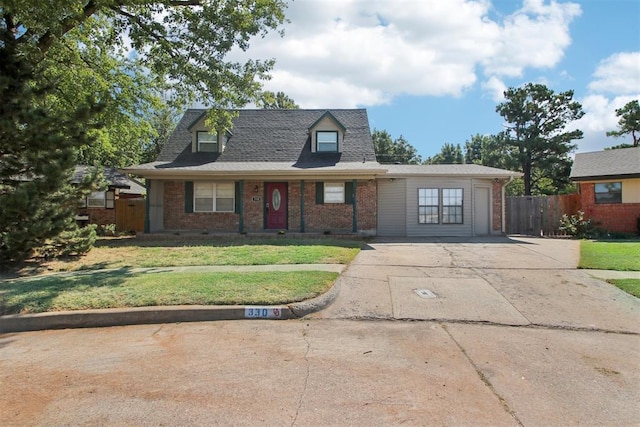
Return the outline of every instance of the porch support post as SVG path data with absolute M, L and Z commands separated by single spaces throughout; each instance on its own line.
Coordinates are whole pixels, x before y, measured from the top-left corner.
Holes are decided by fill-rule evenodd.
M 353 196 L 352 194 L 353 207 L 352 232 L 356 234 L 358 230 L 357 215 L 357 181 L 355 178 L 353 181 Z
M 239 186 L 238 191 L 240 200 L 239 203 L 239 232 L 242 233 L 244 232 L 244 200 L 243 196 L 244 188 L 244 180 L 240 180 L 239 182 Z
M 151 188 L 151 180 L 147 178 L 145 181 L 146 194 L 145 201 L 145 214 L 144 229 L 144 233 L 149 233 L 150 231 L 150 202 L 151 192 L 150 194 Z
M 300 230 L 303 234 L 305 231 L 305 181 L 301 179 L 300 184 Z

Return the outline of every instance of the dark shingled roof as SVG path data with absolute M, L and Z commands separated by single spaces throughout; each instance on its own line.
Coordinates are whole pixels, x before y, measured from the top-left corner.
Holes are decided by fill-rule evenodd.
M 310 110 L 239 110 L 239 116 L 234 119 L 230 135 L 223 153 L 191 153 L 191 133 L 189 129 L 202 115 L 206 110 L 200 109 L 189 109 L 185 113 L 158 158 L 156 162 L 170 162 L 169 167 L 177 167 L 194 166 L 212 162 L 290 162 L 302 168 L 329 166 L 342 162 L 376 162 L 366 110 L 362 109 Z M 311 153 L 309 128 L 328 111 L 346 130 L 341 153 Z
M 103 170 L 104 177 L 109 187 L 127 189 L 131 188 L 133 184 L 127 176 L 123 173 L 114 168 L 105 167 Z M 91 166 L 80 165 L 75 167 L 74 174 L 71 181 L 72 183 L 77 184 L 85 180 L 89 175 L 95 171 L 95 167 Z
M 581 153 L 576 154 L 570 177 L 573 181 L 583 181 L 597 179 L 629 178 L 640 177 L 640 147 L 634 147 L 622 149 L 614 149 L 595 152 Z

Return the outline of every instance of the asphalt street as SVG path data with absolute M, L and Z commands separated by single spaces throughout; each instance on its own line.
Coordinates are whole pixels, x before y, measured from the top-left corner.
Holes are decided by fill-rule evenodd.
M 640 301 L 576 268 L 577 242 L 567 240 L 498 238 L 473 240 L 375 241 L 344 271 L 338 282 L 338 296 L 329 307 L 299 320 L 243 320 L 125 326 L 0 334 L 0 425 L 367 425 L 617 425 L 640 426 Z

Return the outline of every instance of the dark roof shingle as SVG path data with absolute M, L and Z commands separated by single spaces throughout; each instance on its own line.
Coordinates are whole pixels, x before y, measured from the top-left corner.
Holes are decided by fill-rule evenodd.
M 634 147 L 622 149 L 614 149 L 595 152 L 581 153 L 576 154 L 570 178 L 577 181 L 601 178 L 640 177 L 640 147 Z
M 158 162 L 170 162 L 176 166 L 197 165 L 213 162 L 291 162 L 301 167 L 325 166 L 343 162 L 376 162 L 366 110 L 362 109 L 310 110 L 239 110 L 239 114 L 233 121 L 233 127 L 230 131 L 230 136 L 223 153 L 192 153 L 190 128 L 202 115 L 205 110 L 199 109 L 189 109 L 185 113 L 158 158 Z M 341 153 L 311 153 L 308 129 L 328 111 L 346 129 Z

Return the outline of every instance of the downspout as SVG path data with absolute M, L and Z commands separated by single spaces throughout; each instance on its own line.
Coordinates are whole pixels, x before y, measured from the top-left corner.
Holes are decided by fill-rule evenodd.
M 357 233 L 358 229 L 357 212 L 357 180 L 354 179 L 353 182 L 352 196 L 353 208 L 352 229 L 352 233 Z
M 508 184 L 513 181 L 514 177 L 510 176 L 508 180 L 502 184 L 501 191 L 501 196 L 502 224 L 502 230 L 501 230 L 503 234 L 506 234 L 506 191 L 505 189 Z

